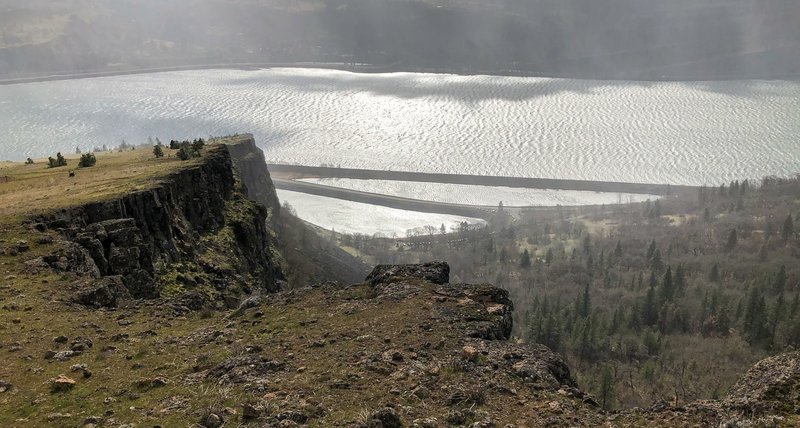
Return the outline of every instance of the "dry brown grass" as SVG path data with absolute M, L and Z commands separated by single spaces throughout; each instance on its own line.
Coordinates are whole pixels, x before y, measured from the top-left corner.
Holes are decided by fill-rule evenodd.
M 17 218 L 22 215 L 65 208 L 80 205 L 90 201 L 101 200 L 148 188 L 152 186 L 169 173 L 183 167 L 195 165 L 202 160 L 179 161 L 172 150 L 165 149 L 165 157 L 156 160 L 150 148 L 144 147 L 134 151 L 97 153 L 97 165 L 89 168 L 77 168 L 79 155 L 67 156 L 68 163 L 67 167 L 48 168 L 46 159 L 37 159 L 34 165 L 26 165 L 20 162 L 0 164 L 0 218 L 5 219 Z M 75 171 L 75 177 L 68 177 L 71 170 Z

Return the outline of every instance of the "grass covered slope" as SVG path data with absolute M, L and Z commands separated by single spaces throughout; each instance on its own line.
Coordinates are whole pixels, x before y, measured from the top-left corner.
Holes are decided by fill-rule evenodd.
M 113 198 L 133 192 L 151 188 L 173 171 L 197 165 L 203 160 L 199 158 L 188 161 L 182 161 L 175 156 L 175 151 L 167 150 L 169 157 L 155 158 L 151 150 L 146 148 L 142 148 L 133 151 L 96 153 L 97 165 L 87 168 L 78 168 L 80 155 L 66 155 L 67 167 L 48 168 L 47 159 L 35 159 L 33 164 L 9 162 L 0 165 L 0 221 L 19 218 L 26 215 L 78 206 L 84 203 Z M 69 177 L 69 171 L 75 171 L 75 177 Z
M 24 207 L 12 206 L 0 225 L 0 426 L 18 427 L 227 426 L 491 427 L 584 426 L 697 426 L 750 421 L 797 425 L 798 353 L 764 361 L 740 381 L 726 400 L 694 403 L 683 408 L 657 407 L 614 413 L 601 411 L 596 399 L 580 390 L 564 360 L 545 346 L 511 342 L 513 305 L 507 291 L 489 284 L 452 284 L 447 263 L 378 267 L 362 282 L 350 285 L 295 282 L 296 289 L 276 292 L 283 266 L 305 273 L 302 263 L 314 263 L 301 245 L 285 260 L 276 239 L 294 234 L 289 242 L 304 242 L 302 224 L 294 224 L 276 233 L 271 224 L 283 222 L 270 209 L 249 199 L 227 145 L 252 141 L 241 135 L 206 147 L 199 159 L 183 162 L 128 153 L 99 156 L 97 166 L 75 173 L 89 185 L 106 179 L 106 185 L 82 190 L 65 173 L 35 167 L 7 166 L 11 187 L 1 197 L 26 202 L 25 193 L 39 194 Z M 265 183 L 269 175 L 250 171 Z M 63 197 L 54 202 L 43 194 Z M 129 182 L 119 170 L 130 172 Z M 325 263 L 314 267 L 324 273 Z

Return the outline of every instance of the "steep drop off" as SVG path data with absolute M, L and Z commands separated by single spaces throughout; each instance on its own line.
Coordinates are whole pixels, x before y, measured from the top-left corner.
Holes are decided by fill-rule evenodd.
M 308 426 L 409 427 L 680 426 L 796 426 L 800 421 L 798 353 L 763 360 L 741 380 L 728 398 L 674 408 L 664 401 L 646 409 L 604 413 L 591 396 L 580 390 L 563 359 L 544 346 L 510 342 L 513 306 L 507 291 L 489 284 L 453 284 L 447 263 L 376 267 L 366 279 L 351 285 L 329 283 L 276 292 L 285 265 L 295 268 L 277 249 L 280 235 L 267 224 L 285 225 L 279 211 L 251 201 L 233 166 L 254 186 L 270 179 L 256 158 L 241 162 L 255 150 L 229 150 L 233 140 L 209 148 L 200 161 L 175 170 L 147 189 L 29 218 L 20 229 L 13 218 L 3 218 L 0 262 L 5 271 L 0 287 L 0 425 L 17 427 L 228 426 L 279 427 Z
M 56 230 L 70 241 L 58 252 L 29 262 L 29 266 L 49 266 L 60 270 L 77 272 L 91 278 L 103 278 L 82 290 L 77 297 L 78 301 L 99 306 L 109 305 L 124 297 L 153 298 L 164 292 L 174 294 L 199 288 L 206 292 L 207 296 L 248 293 L 258 289 L 274 292 L 280 288 L 279 283 L 284 277 L 280 267 L 280 256 L 275 239 L 267 225 L 270 209 L 247 199 L 247 191 L 237 179 L 227 144 L 208 148 L 203 161 L 196 166 L 180 169 L 163 178 L 155 187 L 116 198 L 87 204 L 34 218 L 31 223 L 38 230 Z

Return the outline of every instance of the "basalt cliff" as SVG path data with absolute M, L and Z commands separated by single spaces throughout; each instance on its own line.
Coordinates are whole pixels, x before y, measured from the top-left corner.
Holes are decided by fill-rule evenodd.
M 367 275 L 357 261 L 309 238 L 304 246 L 290 242 L 304 224 L 282 213 L 261 152 L 248 135 L 221 140 L 205 149 L 202 158 L 173 168 L 131 192 L 4 219 L 0 256 L 3 269 L 0 295 L 0 425 L 12 427 L 233 427 L 352 426 L 356 427 L 703 426 L 794 426 L 800 423 L 800 353 L 791 353 L 764 360 L 743 376 L 728 397 L 676 407 L 664 401 L 647 408 L 606 413 L 577 385 L 563 359 L 542 345 L 518 343 L 511 338 L 513 305 L 502 285 L 451 283 L 447 263 L 376 267 Z

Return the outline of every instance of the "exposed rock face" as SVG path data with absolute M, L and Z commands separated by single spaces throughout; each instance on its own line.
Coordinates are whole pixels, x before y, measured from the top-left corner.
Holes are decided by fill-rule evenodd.
M 90 284 L 83 287 L 77 292 L 75 298 L 76 302 L 87 306 L 98 307 L 113 307 L 117 306 L 118 302 L 131 297 L 129 290 L 125 285 L 123 278 L 118 276 L 108 276 L 92 282 Z
M 449 282 L 449 264 L 442 262 L 429 262 L 429 263 L 413 265 L 377 265 L 367 277 L 365 281 L 375 285 L 380 283 L 387 284 L 399 280 L 414 278 L 429 281 L 435 284 L 444 284 Z
M 751 368 L 734 386 L 729 394 L 722 403 L 726 408 L 746 416 L 758 416 L 769 413 L 774 414 L 800 414 L 800 352 L 793 352 L 764 359 Z
M 263 152 L 256 144 L 252 136 L 247 133 L 238 144 L 233 144 L 228 146 L 231 157 L 242 181 L 247 187 L 247 194 L 249 198 L 267 208 L 270 220 L 279 215 L 280 205 L 269 172 L 266 166 L 266 160 Z
M 195 261 L 198 251 L 204 248 L 201 241 L 203 236 L 216 233 L 226 226 L 231 228 L 234 241 L 227 252 L 232 253 L 234 271 L 220 269 L 216 266 L 206 266 L 206 270 L 221 278 L 216 284 L 223 286 L 229 276 L 234 274 L 253 277 L 260 287 L 268 291 L 276 291 L 283 276 L 271 249 L 275 246 L 273 234 L 268 230 L 269 209 L 254 203 L 242 203 L 241 196 L 247 190 L 239 186 L 227 144 L 209 147 L 204 155 L 204 161 L 195 166 L 179 170 L 169 175 L 155 188 L 126 195 L 119 198 L 89 204 L 33 219 L 34 224 L 61 231 L 69 241 L 61 252 L 43 258 L 44 263 L 53 268 L 103 280 L 83 289 L 75 298 L 79 302 L 94 306 L 113 306 L 121 297 L 152 298 L 160 295 L 155 281 L 162 267 L 185 260 Z M 278 206 L 273 187 L 260 190 L 259 198 Z M 237 152 L 245 152 L 252 147 L 236 147 Z M 118 286 L 120 277 L 124 285 L 124 290 Z M 265 195 L 272 193 L 274 201 Z

